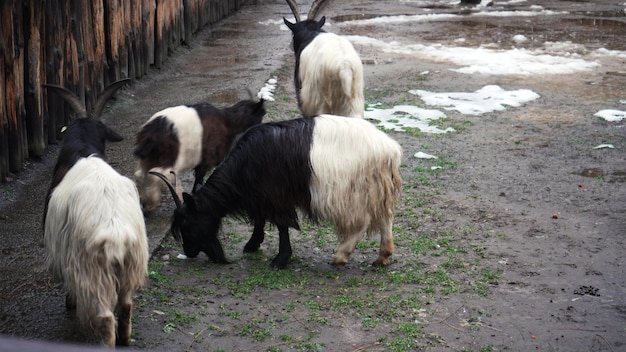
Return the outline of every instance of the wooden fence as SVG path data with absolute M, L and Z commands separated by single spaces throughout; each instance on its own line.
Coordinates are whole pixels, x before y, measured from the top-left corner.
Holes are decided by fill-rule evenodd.
M 0 182 L 5 181 L 8 173 L 19 171 L 27 158 L 35 158 L 43 155 L 48 145 L 58 141 L 60 128 L 68 122 L 65 112 L 66 106 L 57 99 L 48 99 L 41 85 L 47 83 L 61 85 L 77 93 L 85 102 L 88 110 L 92 107 L 103 88 L 110 83 L 122 78 L 139 78 L 147 74 L 150 67 L 160 68 L 169 53 L 206 25 L 214 23 L 240 8 L 247 0 L 0 0 Z

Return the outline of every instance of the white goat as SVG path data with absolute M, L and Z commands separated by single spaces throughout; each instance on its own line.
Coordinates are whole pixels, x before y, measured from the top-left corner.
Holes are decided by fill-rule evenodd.
M 62 280 L 67 293 L 66 304 L 67 309 L 75 308 L 81 327 L 92 332 L 100 343 L 108 347 L 130 344 L 133 295 L 145 282 L 149 257 L 145 224 L 139 201 L 139 196 L 133 181 L 119 174 L 103 159 L 105 140 L 116 141 L 123 139 L 100 121 L 88 116 L 77 97 L 71 92 L 59 86 L 47 86 L 60 94 L 81 115 L 69 123 L 48 194 L 44 220 L 44 242 L 46 250 L 46 263 L 56 279 Z M 108 87 L 97 105 L 96 116 L 100 114 L 105 101 L 126 81 Z M 117 314 L 117 339 L 116 334 L 116 318 Z
M 347 39 L 332 33 L 328 33 L 321 29 L 325 22 L 325 16 L 318 21 L 314 19 L 324 0 L 314 2 L 309 12 L 306 20 L 301 21 L 297 6 L 293 0 L 287 0 L 297 23 L 292 23 L 283 17 L 285 25 L 291 30 L 293 37 L 293 48 L 296 60 L 295 65 L 294 80 L 298 102 L 301 112 L 306 116 L 313 116 L 321 114 L 329 114 L 352 117 L 364 117 L 364 99 L 363 92 L 364 86 L 363 65 L 358 53 Z

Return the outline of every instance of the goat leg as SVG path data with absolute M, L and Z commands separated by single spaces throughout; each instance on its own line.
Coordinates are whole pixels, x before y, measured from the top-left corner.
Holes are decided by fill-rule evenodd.
M 75 296 L 67 292 L 65 301 L 66 309 L 66 310 L 70 311 L 76 309 L 76 300 Z
M 244 253 L 249 253 L 256 252 L 260 247 L 264 240 L 264 231 L 265 221 L 256 219 L 255 222 L 254 229 L 251 237 L 244 247 Z
M 130 344 L 132 328 L 131 322 L 133 302 L 132 301 L 132 294 L 127 291 L 125 292 L 120 292 L 118 299 L 118 303 L 116 308 L 118 320 L 117 329 L 116 345 L 123 346 L 127 346 Z
M 280 269 L 284 269 L 287 265 L 290 258 L 292 254 L 292 250 L 289 237 L 288 226 L 281 225 L 277 225 L 279 232 L 279 252 L 276 257 L 272 260 L 271 265 L 276 268 Z

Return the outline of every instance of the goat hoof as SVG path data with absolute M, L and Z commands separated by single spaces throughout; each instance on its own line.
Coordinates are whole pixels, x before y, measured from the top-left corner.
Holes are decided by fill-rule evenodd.
M 388 266 L 390 263 L 390 259 L 387 257 L 379 257 L 371 264 L 374 266 Z
M 252 243 L 252 244 L 248 242 L 244 247 L 243 252 L 246 253 L 252 253 L 258 251 L 260 247 L 260 244 Z
M 124 338 L 120 339 L 116 339 L 116 346 L 129 346 L 130 344 L 130 338 Z
M 271 263 L 271 266 L 278 269 L 284 269 L 287 267 L 288 259 L 284 259 L 276 257 L 276 258 L 273 259 Z
M 333 256 L 332 265 L 335 266 L 343 266 L 347 264 L 348 262 L 348 257 L 343 255 L 336 254 Z
M 76 309 L 76 303 L 74 299 L 69 295 L 71 294 L 66 294 L 65 302 L 66 308 L 66 310 L 70 311 Z

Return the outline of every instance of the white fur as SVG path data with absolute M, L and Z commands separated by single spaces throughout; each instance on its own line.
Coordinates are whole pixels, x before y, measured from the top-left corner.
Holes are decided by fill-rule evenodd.
M 311 206 L 317 218 L 329 220 L 335 225 L 338 238 L 341 243 L 334 258 L 334 264 L 345 264 L 353 251 L 358 241 L 364 234 L 381 233 L 380 255 L 377 264 L 388 265 L 388 257 L 393 251 L 392 223 L 394 207 L 401 190 L 401 178 L 399 169 L 401 162 L 402 150 L 399 144 L 366 120 L 358 119 L 347 119 L 340 116 L 322 115 L 316 119 L 310 156 L 313 172 L 311 184 Z
M 303 49 L 300 58 L 299 77 L 301 84 L 300 96 L 302 113 L 307 116 L 313 116 L 323 114 L 329 114 L 352 117 L 364 117 L 363 74 L 363 67 L 360 57 L 352 45 L 347 39 L 332 33 L 321 33 L 309 44 Z
M 114 311 L 130 318 L 132 310 L 132 295 L 144 284 L 149 256 L 144 218 L 140 207 L 138 193 L 133 181 L 119 174 L 100 158 L 93 156 L 79 160 L 67 173 L 60 184 L 52 191 L 46 218 L 44 240 L 46 251 L 46 263 L 56 278 L 63 281 L 68 297 L 76 303 L 76 313 L 83 327 L 91 329 L 105 346 L 114 347 L 116 339 Z M 118 317 L 121 331 L 123 339 L 130 338 L 130 322 Z
M 168 120 L 172 122 L 180 143 L 179 155 L 173 168 L 177 172 L 184 172 L 192 169 L 200 163 L 202 152 L 202 141 L 203 127 L 196 109 L 186 106 L 176 106 L 164 109 L 154 114 L 146 123 L 159 116 L 165 116 Z
M 159 116 L 164 116 L 173 123 L 175 133 L 177 134 L 180 145 L 179 154 L 173 167 L 169 168 L 158 168 L 148 169 L 143 165 L 140 159 L 135 174 L 135 178 L 145 210 L 149 212 L 157 208 L 161 202 L 161 194 L 164 184 L 158 177 L 148 174 L 148 171 L 155 171 L 168 176 L 172 184 L 176 184 L 176 190 L 178 195 L 182 198 L 183 189 L 180 181 L 177 183 L 170 171 L 174 171 L 177 176 L 194 168 L 201 162 L 203 141 L 202 143 L 203 127 L 196 109 L 186 106 L 182 106 L 169 107 L 154 114 L 144 125 Z

